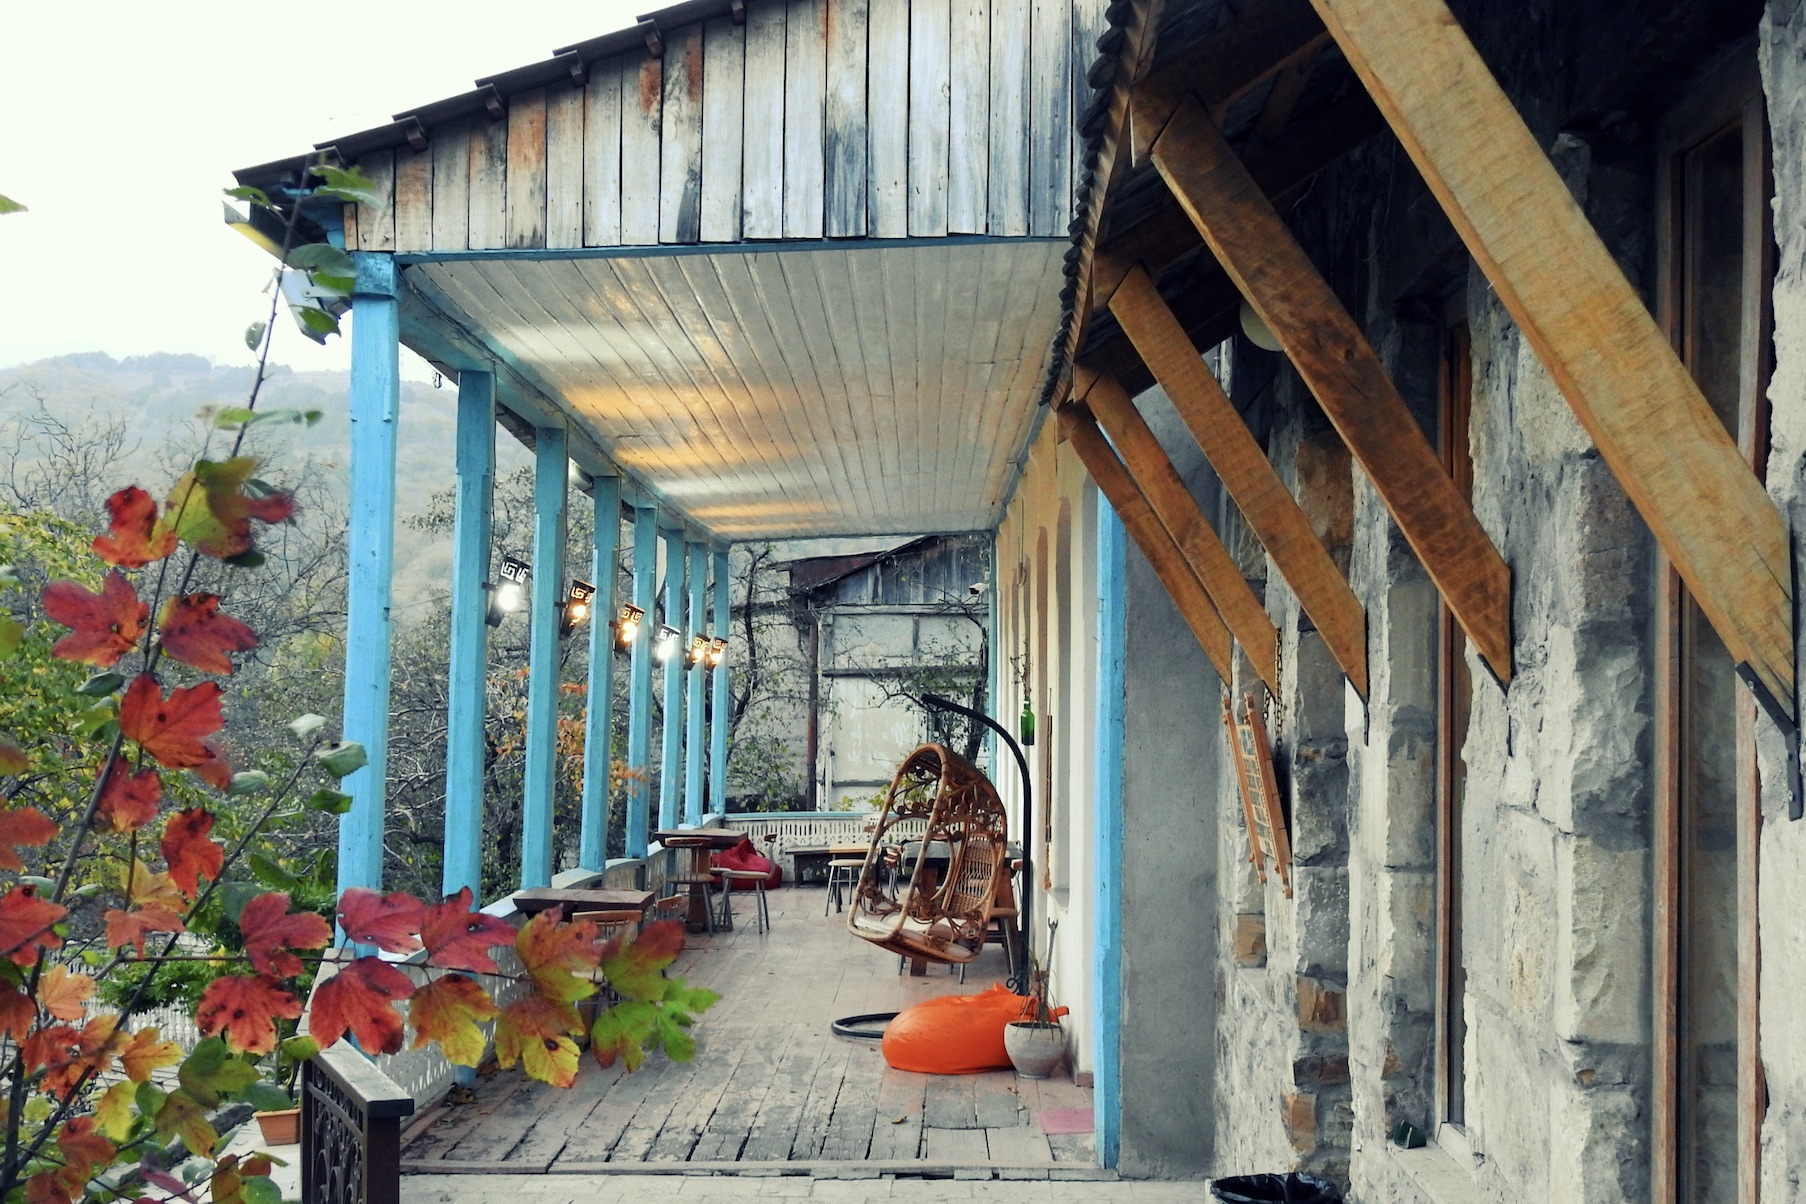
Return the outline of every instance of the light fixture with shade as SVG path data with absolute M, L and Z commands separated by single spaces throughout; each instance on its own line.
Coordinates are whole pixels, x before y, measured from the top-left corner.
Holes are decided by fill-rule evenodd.
M 668 624 L 661 624 L 656 636 L 653 649 L 654 659 L 661 664 L 668 662 L 677 651 L 681 637 L 681 630 Z
M 488 586 L 489 593 L 486 620 L 488 626 L 499 626 L 507 615 L 519 610 L 524 602 L 526 585 L 531 576 L 531 565 L 512 556 L 504 556 L 499 573 L 500 580 Z
M 728 647 L 728 640 L 721 637 L 715 637 L 710 640 L 710 645 L 707 657 L 707 666 L 711 669 L 718 669 L 724 662 Z
M 630 603 L 624 603 L 614 623 L 616 648 L 622 651 L 630 649 L 636 641 L 645 613 L 643 609 Z
M 1245 336 L 1257 347 L 1267 351 L 1281 351 L 1281 342 L 1264 320 L 1246 300 L 1240 307 L 1239 317 L 1240 325 Z
M 566 637 L 589 620 L 595 586 L 579 579 L 573 579 L 570 583 L 560 622 L 560 637 Z
M 697 635 L 693 639 L 687 653 L 686 662 L 690 667 L 700 667 L 705 663 L 710 643 L 709 637 L 702 635 Z

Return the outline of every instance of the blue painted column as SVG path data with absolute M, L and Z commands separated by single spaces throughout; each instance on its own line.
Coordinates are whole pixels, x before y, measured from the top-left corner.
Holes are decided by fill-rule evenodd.
M 684 799 L 685 823 L 699 827 L 702 821 L 705 790 L 704 774 L 706 745 L 705 726 L 705 686 L 706 666 L 700 662 L 687 670 L 685 786 Z M 704 633 L 707 623 L 708 548 L 703 542 L 692 542 L 688 544 L 689 610 L 684 645 L 686 653 L 694 637 Z
M 1121 896 L 1123 865 L 1123 772 L 1126 631 L 1124 529 L 1114 509 L 1098 494 L 1097 580 L 1099 593 L 1093 842 L 1096 850 L 1096 936 L 1093 949 L 1094 1126 L 1101 1165 L 1115 1168 L 1120 1150 L 1121 1091 L 1120 1038 L 1121 1002 Z
M 660 829 L 674 828 L 680 823 L 684 694 L 683 689 L 683 642 L 682 637 L 664 666 L 663 718 L 659 820 Z M 684 626 L 685 543 L 681 529 L 664 531 L 666 589 L 662 621 L 681 631 Z
M 614 619 L 617 611 L 618 554 L 620 530 L 620 480 L 614 476 L 595 479 L 592 494 L 594 510 L 591 580 L 595 587 L 589 624 L 589 665 L 584 752 L 584 769 L 579 864 L 585 870 L 602 870 L 606 857 L 613 704 Z
M 731 649 L 728 658 L 712 670 L 710 720 L 709 811 L 716 814 L 725 814 L 727 805 L 727 764 L 730 711 Z M 713 554 L 713 629 L 715 636 L 726 639 L 730 636 L 731 606 L 729 568 L 729 552 L 723 548 Z
M 494 379 L 492 373 L 467 370 L 460 373 L 456 441 L 456 473 L 448 687 L 446 799 L 442 892 L 449 896 L 468 886 L 479 904 L 483 904 L 481 876 L 487 656 L 486 584 L 491 562 L 495 429 Z
M 342 787 L 353 799 L 349 810 L 339 821 L 339 890 L 357 886 L 380 889 L 382 878 L 390 672 L 393 541 L 399 389 L 399 274 L 391 254 L 357 253 L 353 305 L 350 399 L 352 488 L 348 530 L 348 603 L 343 738 L 364 745 L 368 765 L 343 779 Z
M 651 644 L 656 630 L 657 508 L 641 505 L 634 508 L 633 603 L 643 612 L 641 627 L 630 651 L 627 809 L 625 851 L 626 857 L 644 857 L 649 843 L 652 694 L 652 667 Z
M 560 606 L 565 590 L 564 546 L 567 532 L 568 461 L 566 432 L 561 428 L 540 427 L 535 432 L 535 490 L 534 561 L 531 579 L 528 706 L 522 810 L 521 888 L 549 886 L 552 874 L 552 835 L 556 773 L 556 728 L 559 678 Z

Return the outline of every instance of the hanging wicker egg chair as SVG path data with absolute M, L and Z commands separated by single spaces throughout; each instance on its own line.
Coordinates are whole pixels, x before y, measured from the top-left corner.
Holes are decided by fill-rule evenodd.
M 945 964 L 969 963 L 982 951 L 996 896 L 1008 870 L 1006 815 L 997 792 L 985 775 L 944 745 L 926 744 L 913 751 L 900 765 L 886 796 L 856 888 L 847 926 L 853 934 L 902 956 Z M 890 868 L 901 861 L 903 849 L 892 830 L 902 823 L 926 819 L 926 825 L 908 882 L 893 892 L 887 889 Z M 948 850 L 946 873 L 936 879 L 929 852 L 940 844 Z

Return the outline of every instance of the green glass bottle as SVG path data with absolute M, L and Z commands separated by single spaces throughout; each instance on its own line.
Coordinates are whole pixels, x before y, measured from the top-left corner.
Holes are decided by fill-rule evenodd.
M 1021 745 L 1026 747 L 1035 745 L 1035 716 L 1030 704 L 1029 699 L 1025 696 L 1019 720 L 1019 737 Z

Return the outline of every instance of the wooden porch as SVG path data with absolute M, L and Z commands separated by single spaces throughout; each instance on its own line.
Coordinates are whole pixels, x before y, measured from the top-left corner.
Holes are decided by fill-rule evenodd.
M 875 1042 L 839 1038 L 829 1030 L 833 1018 L 895 1010 L 934 996 L 982 991 L 1008 973 L 1002 949 L 990 946 L 968 972 L 965 985 L 936 966 L 924 978 L 898 974 L 895 958 L 848 934 L 841 915 L 823 916 L 823 889 L 787 886 L 769 894 L 773 930 L 761 936 L 751 923 L 751 897 L 737 897 L 734 932 L 694 936 L 671 973 L 723 996 L 696 1024 L 697 1056 L 683 1065 L 650 1058 L 635 1074 L 589 1067 L 570 1091 L 527 1080 L 518 1070 L 482 1076 L 466 1103 L 449 1099 L 422 1115 L 403 1141 L 404 1174 L 633 1173 L 661 1164 L 689 1172 L 806 1171 L 849 1162 L 914 1173 L 987 1168 L 1032 1171 L 1096 1166 L 1093 1134 L 1043 1131 L 1088 1126 L 1093 1093 L 1064 1077 L 1036 1083 L 1006 1071 L 960 1076 L 931 1076 L 889 1070 Z

